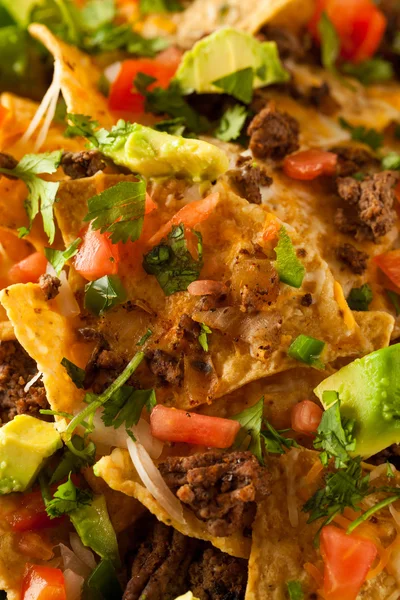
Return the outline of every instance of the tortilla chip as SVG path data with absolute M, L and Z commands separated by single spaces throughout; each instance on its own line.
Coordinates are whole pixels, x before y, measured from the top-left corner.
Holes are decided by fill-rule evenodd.
M 0 321 L 0 342 L 4 341 L 8 341 L 15 340 L 16 338 L 12 324 L 8 321 Z
M 94 474 L 102 478 L 113 490 L 117 490 L 137 499 L 160 521 L 167 525 L 171 526 L 184 535 L 211 542 L 216 547 L 229 555 L 245 558 L 249 557 L 251 541 L 238 533 L 228 537 L 212 537 L 203 522 L 196 518 L 194 514 L 188 509 L 183 506 L 183 515 L 187 524 L 182 524 L 176 521 L 164 510 L 143 485 L 131 461 L 128 451 L 120 449 L 114 449 L 111 455 L 101 458 L 94 467 Z
M 103 127 L 110 128 L 115 121 L 109 112 L 106 98 L 99 92 L 97 86 L 101 72 L 88 55 L 82 52 L 75 47 L 67 44 L 52 34 L 48 28 L 36 23 L 29 26 L 29 33 L 45 45 L 54 58 L 59 69 L 61 90 L 66 103 L 68 112 L 90 115 L 92 119 L 97 120 Z
M 7 600 L 19 600 L 20 596 L 21 582 L 27 559 L 17 548 L 17 538 L 14 533 L 0 533 L 0 589 L 7 593 Z
M 60 362 L 64 356 L 76 364 L 83 366 L 80 362 L 79 344 L 76 342 L 71 325 L 58 311 L 56 300 L 46 301 L 43 293 L 39 285 L 29 283 L 13 285 L 0 292 L 0 301 L 6 310 L 8 317 L 13 325 L 15 333 L 17 339 L 32 358 L 37 362 L 38 370 L 43 372 L 43 382 L 45 386 L 48 400 L 52 408 L 58 411 L 73 412 L 82 402 L 84 392 L 76 387 Z

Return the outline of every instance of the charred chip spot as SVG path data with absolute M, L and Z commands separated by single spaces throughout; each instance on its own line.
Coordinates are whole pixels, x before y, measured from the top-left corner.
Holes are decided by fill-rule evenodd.
M 368 254 L 364 252 L 359 250 L 351 244 L 347 243 L 336 248 L 336 255 L 339 260 L 344 264 L 354 273 L 360 275 L 364 273 L 367 268 L 367 263 L 369 256 Z
M 198 360 L 192 360 L 191 362 L 191 366 L 198 371 L 207 375 L 213 372 L 213 369 L 211 365 L 204 361 Z
M 57 277 L 47 274 L 42 274 L 39 279 L 39 285 L 43 292 L 46 300 L 50 300 L 55 298 L 59 292 L 59 288 L 61 285 L 61 281 Z
M 307 252 L 305 248 L 300 248 L 296 249 L 296 255 L 300 258 L 305 258 L 307 256 Z
M 230 170 L 227 174 L 231 183 L 236 189 L 239 195 L 244 198 L 250 203 L 257 204 L 261 204 L 262 198 L 260 188 L 260 186 L 270 186 L 273 182 L 272 178 L 268 176 L 265 168 L 258 165 L 254 161 L 251 156 L 239 156 L 237 160 L 235 168 Z
M 296 119 L 287 113 L 278 111 L 272 103 L 254 117 L 249 126 L 247 132 L 250 137 L 250 148 L 253 154 L 257 158 L 270 158 L 278 161 L 299 148 L 299 125 Z
M 303 295 L 300 301 L 301 305 L 305 307 L 308 307 L 312 305 L 313 301 L 312 295 L 311 293 L 307 293 Z

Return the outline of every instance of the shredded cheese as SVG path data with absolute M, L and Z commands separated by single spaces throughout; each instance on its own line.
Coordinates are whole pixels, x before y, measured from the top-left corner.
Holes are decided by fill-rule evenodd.
M 42 377 L 43 374 L 40 370 L 36 375 L 31 378 L 27 383 L 24 388 L 24 392 L 27 393 L 32 385 L 34 385 L 35 382 Z
M 342 287 L 339 282 L 335 281 L 334 284 L 334 297 L 343 313 L 343 318 L 346 325 L 349 329 L 353 330 L 356 326 L 356 322 L 354 317 L 348 305 L 344 295 Z

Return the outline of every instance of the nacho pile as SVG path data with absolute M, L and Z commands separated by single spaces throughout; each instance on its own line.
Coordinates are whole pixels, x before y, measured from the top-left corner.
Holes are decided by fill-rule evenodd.
M 211 0 L 103 0 L 23 1 L 18 8 L 5 0 L 0 5 L 0 45 L 7 55 L 0 72 L 0 593 L 13 600 L 184 600 L 305 600 L 396 600 L 400 598 L 399 543 L 400 343 L 400 251 L 399 247 L 400 153 L 400 9 L 394 2 L 265 0 L 250 2 Z

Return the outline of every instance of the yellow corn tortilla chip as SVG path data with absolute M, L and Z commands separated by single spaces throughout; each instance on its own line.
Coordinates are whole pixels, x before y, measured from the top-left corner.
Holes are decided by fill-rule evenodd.
M 65 357 L 79 365 L 79 352 L 75 349 L 80 347 L 76 342 L 72 329 L 66 318 L 58 312 L 56 300 L 46 301 L 41 288 L 36 284 L 16 284 L 0 292 L 0 301 L 6 310 L 9 319 L 13 325 L 15 333 L 17 339 L 32 358 L 37 362 L 38 370 L 43 372 L 43 382 L 45 386 L 48 400 L 52 408 L 59 411 L 72 412 L 81 404 L 84 395 L 83 391 L 77 388 L 61 364 L 61 360 Z
M 43 25 L 35 23 L 29 26 L 29 33 L 45 45 L 54 58 L 59 67 L 61 90 L 66 103 L 68 112 L 90 115 L 92 119 L 97 120 L 103 127 L 110 128 L 115 121 L 109 112 L 106 99 L 98 90 L 97 86 L 100 76 L 100 71 L 88 55 L 82 52 L 75 47 L 67 44 L 52 34 L 48 28 Z
M 12 325 L 9 321 L 0 321 L 0 342 L 3 341 L 7 341 L 14 340 L 16 339 L 13 326 Z
M 0 532 L 0 589 L 7 593 L 7 600 L 20 600 L 20 594 L 21 582 L 26 563 L 28 562 L 27 557 L 22 554 L 18 549 L 17 544 L 17 539 L 16 534 Z
M 117 490 L 137 499 L 159 520 L 165 524 L 173 527 L 184 535 L 204 540 L 209 541 L 216 547 L 230 555 L 245 558 L 249 557 L 251 541 L 238 533 L 228 537 L 214 537 L 210 535 L 204 523 L 199 520 L 189 509 L 183 507 L 183 514 L 187 524 L 179 523 L 168 514 L 153 497 L 143 485 L 131 461 L 128 451 L 120 449 L 114 449 L 111 455 L 101 458 L 94 467 L 94 473 L 103 479 L 113 490 Z

